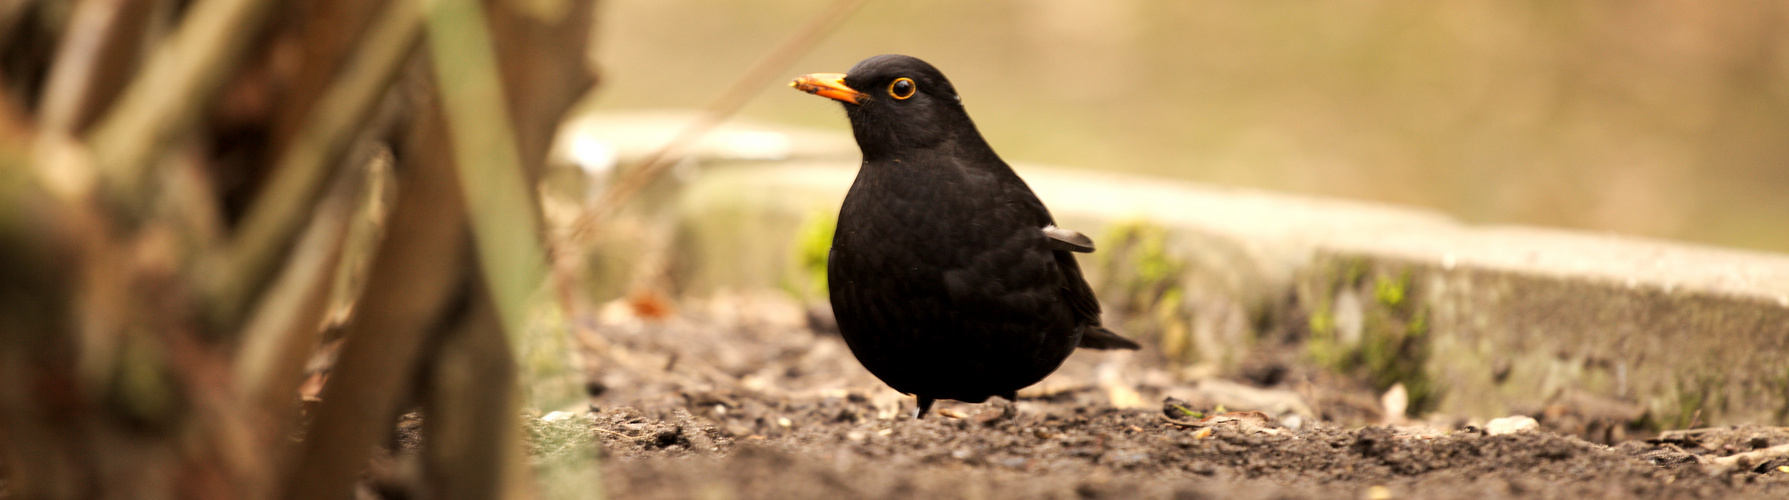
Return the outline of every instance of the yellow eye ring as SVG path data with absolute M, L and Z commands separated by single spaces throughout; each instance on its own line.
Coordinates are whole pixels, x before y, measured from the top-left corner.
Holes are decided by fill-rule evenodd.
M 915 94 L 917 87 L 913 80 L 904 77 L 897 79 L 890 83 L 888 90 L 888 94 L 896 99 L 901 100 L 907 99 L 911 97 Z

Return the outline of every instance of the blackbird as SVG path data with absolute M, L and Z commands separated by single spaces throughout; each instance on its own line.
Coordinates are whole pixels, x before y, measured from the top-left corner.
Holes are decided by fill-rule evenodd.
M 862 154 L 862 165 L 841 207 L 827 267 L 830 296 L 841 334 L 857 359 L 872 373 L 898 391 L 916 396 L 921 419 L 938 398 L 980 403 L 995 395 L 1013 400 L 1016 391 L 1051 374 L 1075 348 L 1137 349 L 1140 345 L 1101 327 L 1099 302 L 1083 276 L 1073 252 L 1093 252 L 1093 242 L 1083 234 L 1057 227 L 1048 209 L 979 134 L 951 83 L 932 65 L 907 55 L 879 55 L 859 62 L 846 73 L 805 74 L 790 84 L 796 89 L 842 102 Z

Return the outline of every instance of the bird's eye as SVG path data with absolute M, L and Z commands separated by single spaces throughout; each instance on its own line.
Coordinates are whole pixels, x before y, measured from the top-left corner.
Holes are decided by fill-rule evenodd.
M 897 79 L 891 83 L 888 89 L 889 95 L 897 99 L 906 99 L 912 97 L 916 89 L 916 85 L 911 79 L 902 77 Z

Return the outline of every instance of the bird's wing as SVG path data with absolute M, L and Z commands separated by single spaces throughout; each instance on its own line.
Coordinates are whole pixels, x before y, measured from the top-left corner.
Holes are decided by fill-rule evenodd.
M 1119 349 L 1137 350 L 1142 347 L 1137 343 L 1101 326 L 1100 307 L 1092 289 L 1086 282 L 1072 253 L 1060 250 L 1054 251 L 1058 265 L 1062 270 L 1064 277 L 1063 295 L 1084 327 L 1077 347 L 1102 350 Z
M 1100 321 L 1101 309 L 1096 296 L 1086 281 L 1073 252 L 1088 253 L 1094 250 L 1093 240 L 1081 233 L 1056 226 L 1054 221 L 1046 206 L 1021 181 L 1009 185 L 1015 188 L 1009 193 L 1018 201 L 1017 205 L 1037 222 L 1043 235 L 1041 248 L 1034 248 L 1032 252 L 1047 252 L 1053 261 L 1060 277 L 1057 292 L 1070 309 L 1079 324 L 1097 326 Z
M 1047 237 L 1048 250 L 1052 252 L 1063 279 L 1061 294 L 1070 307 L 1083 329 L 1078 347 L 1094 349 L 1124 349 L 1135 350 L 1142 347 L 1134 341 L 1101 326 L 1101 309 L 1096 296 L 1081 271 L 1073 253 L 1090 253 L 1094 251 L 1093 240 L 1078 232 L 1058 227 L 1053 222 L 1045 225 L 1041 230 Z M 1037 201 L 1034 210 L 1041 211 L 1045 220 L 1051 220 L 1046 208 Z
M 1077 318 L 1084 324 L 1099 324 L 1101 309 L 1096 296 L 1086 281 L 1074 255 L 1068 251 L 1053 250 L 1056 262 L 1063 276 L 1061 287 L 1062 296 L 1069 305 Z

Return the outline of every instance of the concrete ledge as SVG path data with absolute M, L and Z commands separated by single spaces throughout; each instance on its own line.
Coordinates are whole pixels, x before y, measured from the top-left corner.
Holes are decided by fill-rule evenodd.
M 1360 202 L 1312 198 L 1095 172 L 1018 164 L 1017 169 L 1052 209 L 1061 224 L 1102 238 L 1095 257 L 1083 260 L 1111 312 L 1131 334 L 1154 339 L 1168 358 L 1194 372 L 1233 370 L 1251 347 L 1268 340 L 1302 342 L 1309 358 L 1386 386 L 1400 382 L 1411 390 L 1414 407 L 1489 418 L 1582 395 L 1635 403 L 1653 425 L 1789 423 L 1789 257 L 1642 239 L 1522 227 L 1471 227 L 1436 213 Z M 720 166 L 707 170 L 686 187 L 678 205 L 683 254 L 677 259 L 687 291 L 699 292 L 719 287 L 788 286 L 800 279 L 793 250 L 803 220 L 833 214 L 856 172 L 853 162 L 822 161 Z M 1144 272 L 1144 268 L 1171 270 L 1163 277 Z

